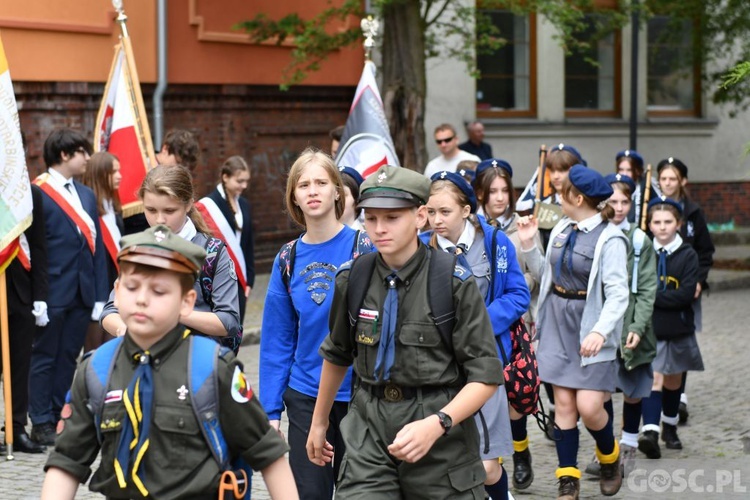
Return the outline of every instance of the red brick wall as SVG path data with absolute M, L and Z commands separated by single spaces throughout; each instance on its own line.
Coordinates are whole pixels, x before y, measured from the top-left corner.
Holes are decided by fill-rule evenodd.
M 284 93 L 272 86 L 213 85 L 175 85 L 168 88 L 164 103 L 165 131 L 172 127 L 189 129 L 197 135 L 202 148 L 202 161 L 195 173 L 198 198 L 213 189 L 218 179 L 218 169 L 226 157 L 239 154 L 247 160 L 252 170 L 251 186 L 245 195 L 253 207 L 256 236 L 256 265 L 261 272 L 268 271 L 279 246 L 301 232 L 284 213 L 284 197 L 286 173 L 299 152 L 307 146 L 316 146 L 326 151 L 330 148 L 329 129 L 345 122 L 354 92 L 354 87 L 298 87 Z M 49 132 L 56 127 L 65 126 L 75 128 L 92 137 L 95 119 L 103 90 L 103 83 L 52 83 L 14 82 L 16 97 L 19 105 L 21 125 L 27 137 L 29 174 L 35 176 L 44 170 L 42 147 Z M 153 86 L 146 85 L 143 90 L 147 111 L 150 117 Z
M 737 182 L 720 182 L 692 183 L 687 186 L 690 197 L 702 207 L 709 223 L 726 223 L 733 219 L 736 226 L 750 226 L 750 182 L 735 181 Z

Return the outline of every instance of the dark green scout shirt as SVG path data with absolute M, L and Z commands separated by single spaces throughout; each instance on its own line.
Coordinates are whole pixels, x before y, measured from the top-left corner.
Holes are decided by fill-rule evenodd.
M 188 390 L 188 343 L 183 335 L 184 327 L 177 326 L 151 348 L 154 390 L 153 415 L 149 436 L 150 444 L 142 463 L 145 468 L 145 485 L 152 499 L 216 499 L 221 471 L 204 439 L 193 411 Z M 236 366 L 242 371 L 242 365 L 230 354 L 218 359 L 219 401 L 221 426 L 232 456 L 241 455 L 254 470 L 263 469 L 285 454 L 288 448 L 284 442 L 270 426 L 266 414 L 254 394 L 247 402 L 236 402 L 231 393 L 231 383 Z M 129 482 L 127 489 L 120 489 L 115 476 L 113 464 L 122 426 L 126 413 L 119 391 L 125 391 L 134 373 L 135 365 L 131 360 L 141 350 L 127 335 L 115 363 L 103 409 L 102 424 L 109 424 L 102 430 L 101 463 L 90 482 L 90 489 L 116 499 L 143 498 L 137 488 Z M 90 466 L 96 458 L 100 448 L 92 414 L 86 407 L 88 397 L 84 374 L 89 357 L 80 364 L 71 389 L 70 416 L 62 421 L 62 432 L 58 431 L 55 449 L 50 455 L 45 468 L 57 467 L 71 474 L 84 484 L 91 473 Z
M 401 281 L 398 288 L 399 310 L 396 329 L 395 360 L 390 372 L 392 383 L 410 387 L 431 386 L 463 386 L 467 381 L 498 385 L 503 383 L 502 367 L 497 354 L 494 335 L 484 302 L 473 277 L 463 280 L 454 275 L 452 289 L 444 292 L 453 294 L 456 313 L 456 322 L 453 334 L 453 351 L 446 346 L 430 315 L 427 282 L 427 247 L 421 243 L 416 253 L 397 274 Z M 342 366 L 354 365 L 355 372 L 362 381 L 371 384 L 380 384 L 373 376 L 382 326 L 384 301 L 387 293 L 386 278 L 392 272 L 378 254 L 370 285 L 359 313 L 353 335 L 348 318 L 347 293 L 349 269 L 342 270 L 336 277 L 335 294 L 330 313 L 330 333 L 321 346 L 320 353 L 323 358 L 334 364 Z M 377 312 L 377 322 L 372 319 Z

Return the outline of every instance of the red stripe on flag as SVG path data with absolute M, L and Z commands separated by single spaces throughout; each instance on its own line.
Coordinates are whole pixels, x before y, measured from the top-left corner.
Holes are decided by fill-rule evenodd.
M 0 273 L 2 273 L 5 269 L 12 261 L 16 256 L 19 249 L 19 240 L 17 237 L 0 252 Z
M 363 178 L 365 178 L 378 170 L 380 166 L 386 165 L 388 164 L 387 157 L 383 157 L 383 159 L 375 164 L 370 166 L 366 168 L 362 174 Z
M 120 202 L 124 205 L 138 201 L 137 192 L 141 185 L 146 175 L 147 169 L 140 151 L 139 143 L 134 126 L 113 130 L 110 140 L 108 152 L 117 156 L 120 162 L 121 168 L 122 180 L 119 189 Z

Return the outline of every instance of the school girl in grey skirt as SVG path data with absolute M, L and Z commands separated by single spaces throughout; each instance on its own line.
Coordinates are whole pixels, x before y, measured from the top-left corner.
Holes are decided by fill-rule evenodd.
M 571 169 L 561 192 L 562 208 L 566 217 L 558 223 L 552 231 L 546 255 L 540 267 L 542 273 L 538 311 L 539 346 L 537 352 L 540 377 L 553 385 L 556 405 L 555 430 L 558 465 L 556 475 L 559 481 L 558 499 L 577 499 L 580 491 L 580 471 L 577 466 L 579 435 L 576 423 L 579 415 L 596 442 L 598 458 L 601 464 L 600 491 L 605 495 L 615 495 L 621 486 L 619 447 L 614 438 L 612 419 L 604 409 L 604 400 L 615 390 L 616 372 L 616 354 L 619 343 L 623 315 L 628 305 L 627 239 L 621 230 L 609 222 L 613 212 L 604 202 L 612 195 L 612 189 L 598 172 L 576 164 Z M 536 223 L 533 218 L 519 223 L 519 235 L 524 249 L 529 249 L 529 255 L 538 254 L 531 241 Z

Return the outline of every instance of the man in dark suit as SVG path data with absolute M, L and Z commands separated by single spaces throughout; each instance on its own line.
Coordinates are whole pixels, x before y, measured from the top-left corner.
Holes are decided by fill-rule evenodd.
M 29 400 L 29 379 L 30 361 L 36 324 L 43 324 L 42 316 L 46 317 L 48 285 L 47 268 L 47 251 L 42 203 L 42 192 L 37 186 L 31 185 L 31 191 L 33 203 L 33 220 L 31 226 L 24 232 L 28 248 L 28 255 L 14 259 L 6 269 L 9 337 L 9 355 L 11 371 L 12 411 L 14 446 L 14 451 L 30 453 L 41 453 L 46 451 L 46 447 L 31 440 L 25 430 Z M 2 359 L 0 355 L 0 370 L 2 370 Z M 27 250 L 21 250 L 25 255 Z
M 45 221 L 45 236 L 50 255 L 48 266 L 49 281 L 48 304 L 49 325 L 37 329 L 33 345 L 31 363 L 29 414 L 33 425 L 31 438 L 41 444 L 54 445 L 56 424 L 60 418 L 65 396 L 71 384 L 77 360 L 83 345 L 89 319 L 97 320 L 108 297 L 106 253 L 102 240 L 96 201 L 93 191 L 72 178 L 84 172 L 91 150 L 91 145 L 81 134 L 70 129 L 55 129 L 44 143 L 44 158 L 48 171 L 34 181 L 43 191 L 42 202 Z
M 485 136 L 484 129 L 484 125 L 478 121 L 470 122 L 466 127 L 469 139 L 465 142 L 460 144 L 458 147 L 462 150 L 477 156 L 482 160 L 493 158 L 492 148 L 491 145 L 483 141 Z

